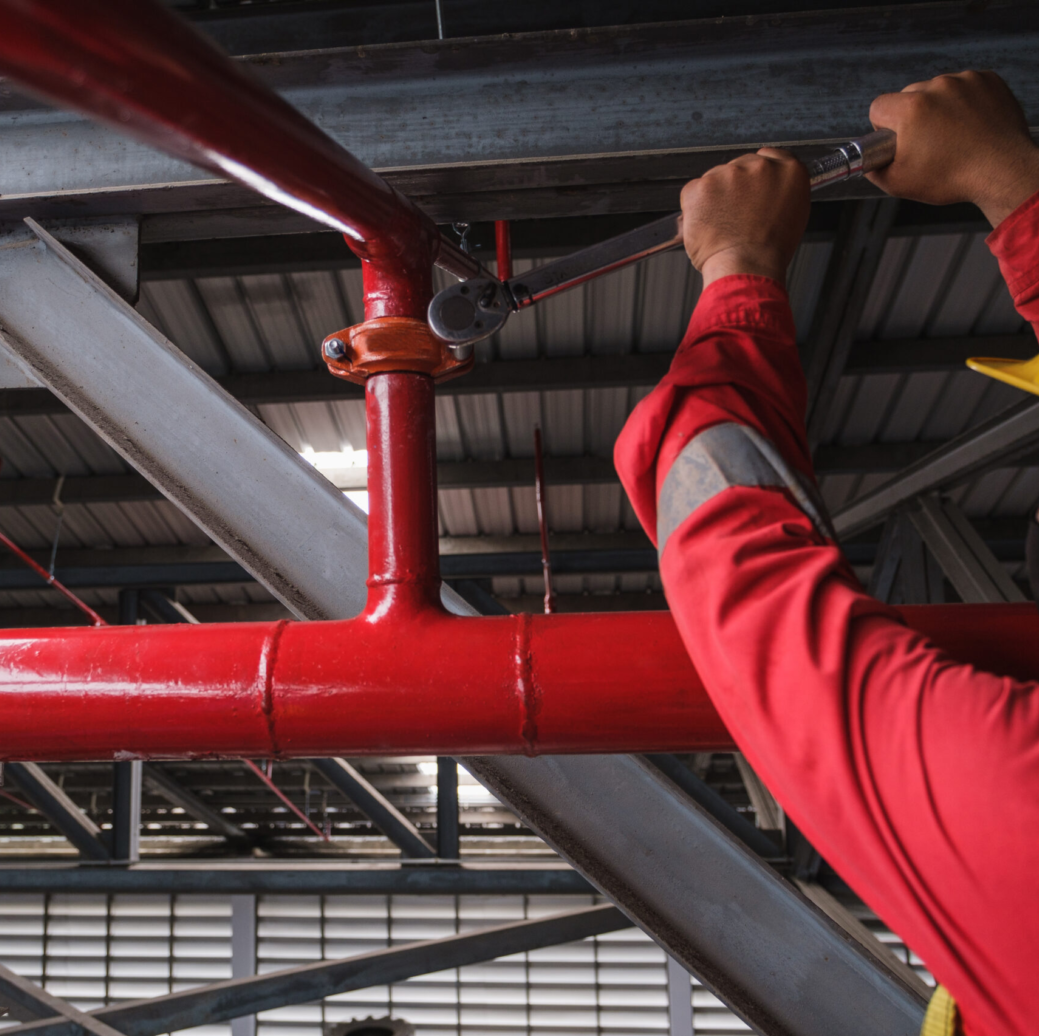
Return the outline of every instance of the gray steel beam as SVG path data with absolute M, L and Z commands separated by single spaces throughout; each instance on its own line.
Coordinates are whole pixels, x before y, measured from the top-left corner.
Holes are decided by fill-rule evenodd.
M 111 840 L 113 861 L 121 863 L 136 863 L 140 857 L 141 798 L 142 788 L 142 762 L 138 760 L 117 761 L 113 765 L 113 795 Z
M 917 1034 L 923 1018 L 924 1000 L 892 976 L 880 970 L 866 952 L 691 799 L 678 791 L 649 763 L 634 757 L 566 756 L 538 758 L 465 759 L 464 766 L 566 858 L 759 1033 L 794 1036 Z
M 883 1030 L 895 1036 L 918 1032 L 923 1011 L 920 1002 L 847 943 L 844 933 L 774 874 L 692 801 L 648 765 L 629 757 L 559 757 L 552 759 L 468 759 L 464 765 L 620 905 L 625 912 L 763 1033 L 814 1036 L 840 1031 L 851 1036 Z M 183 438 L 184 413 L 198 412 L 208 427 L 235 427 L 245 439 L 240 444 L 217 434 L 176 487 L 181 505 L 207 532 L 217 515 L 224 524 L 215 531 L 225 540 L 237 535 L 255 560 L 258 578 L 269 586 L 292 586 L 300 613 L 345 616 L 353 609 L 346 591 L 360 594 L 365 572 L 365 526 L 329 520 L 322 501 L 344 499 L 317 475 L 303 481 L 287 469 L 310 467 L 287 449 L 278 456 L 278 478 L 257 443 L 267 443 L 268 429 L 242 418 L 243 409 L 201 376 L 187 377 L 185 362 L 133 314 L 126 314 L 83 267 L 75 267 L 57 243 L 42 237 L 45 248 L 30 241 L 28 251 L 46 265 L 48 277 L 23 280 L 27 301 L 14 298 L 0 264 L 0 316 L 6 329 L 11 308 L 22 321 L 17 336 L 7 333 L 41 379 L 67 396 L 81 384 L 97 384 L 104 369 L 109 383 L 98 387 L 94 404 L 76 408 L 87 421 L 109 436 L 118 427 L 124 454 L 150 474 L 187 464 L 181 453 L 203 445 Z M 104 320 L 76 328 L 74 349 L 48 334 L 45 303 L 64 312 L 85 311 Z M 151 374 L 114 378 L 124 351 L 139 347 L 146 356 L 159 346 L 159 368 Z M 327 572 L 313 567 L 313 554 L 336 559 L 338 597 L 328 597 Z M 253 488 L 263 479 L 263 535 L 252 526 Z M 113 314 L 135 329 L 134 342 L 110 333 Z M 221 470 L 228 457 L 240 459 L 237 478 L 227 478 Z M 473 610 L 448 592 L 444 600 L 464 615 Z M 195 1023 L 165 1019 L 156 1033 Z M 212 506 L 197 506 L 193 493 L 204 499 L 220 490 Z M 101 293 L 101 314 L 93 297 Z M 447 966 L 441 953 L 436 968 Z
M 438 39 L 437 8 L 426 0 L 404 2 L 369 4 L 275 5 L 189 9 L 184 12 L 196 27 L 233 55 L 242 55 L 385 43 Z M 740 15 L 772 15 L 786 6 L 773 0 L 699 0 L 692 6 L 685 0 L 640 0 L 637 8 L 628 0 L 601 0 L 592 6 L 580 0 L 531 0 L 519 5 L 488 5 L 480 0 L 452 0 L 443 17 L 444 37 L 449 38 L 619 25 L 630 22 L 635 14 L 644 22 Z M 853 0 L 798 0 L 800 10 L 854 6 Z
M 412 858 L 432 858 L 436 856 L 436 852 L 407 817 L 396 808 L 353 767 L 345 760 L 340 758 L 310 759 L 311 764 L 339 791 L 353 803 L 392 842 L 400 848 L 403 855 Z
M 231 931 L 231 962 L 233 979 L 247 978 L 256 974 L 256 895 L 233 895 L 232 900 Z M 256 1013 L 249 1013 L 231 1019 L 231 1036 L 256 1036 Z
M 69 842 L 73 844 L 84 858 L 107 862 L 112 858 L 108 847 L 102 840 L 102 833 L 96 824 L 79 809 L 71 799 L 42 769 L 38 764 L 9 762 L 5 766 L 5 774 L 13 778 L 30 801 Z
M 350 577 L 366 562 L 364 546 L 366 519 L 334 487 L 243 407 L 223 405 L 227 395 L 54 237 L 35 224 L 7 235 L 0 271 L 0 341 L 107 442 L 299 617 L 322 618 L 361 610 L 365 588 Z M 273 512 L 284 512 L 291 500 L 304 501 L 309 518 L 324 525 L 340 545 L 333 553 L 301 540 L 295 544 L 297 582 L 267 560 L 280 550 L 271 540 L 280 524 Z
M 207 826 L 214 833 L 222 836 L 232 842 L 241 843 L 249 842 L 250 838 L 241 828 L 227 820 L 222 814 L 205 803 L 192 792 L 182 786 L 160 767 L 154 764 L 147 764 L 143 770 L 142 777 L 144 786 L 152 793 L 160 796 Z
M 437 760 L 437 855 L 442 859 L 458 859 L 460 855 L 459 830 L 458 767 L 454 758 L 440 757 Z
M 89 621 L 79 610 L 72 607 L 52 607 L 14 608 L 0 609 L 0 629 L 60 627 L 89 625 Z M 195 611 L 201 622 L 268 622 L 291 618 L 291 613 L 278 601 L 236 605 L 212 604 L 195 605 Z M 101 605 L 96 610 L 107 622 L 116 623 L 116 609 Z
M 142 605 L 163 622 L 183 622 L 195 620 L 194 613 L 153 588 L 252 582 L 253 577 L 218 548 L 166 547 L 58 552 L 55 574 L 67 586 L 75 589 L 140 587 Z M 519 535 L 504 537 L 444 537 L 441 542 L 441 570 L 446 579 L 476 578 L 541 574 L 540 548 L 536 537 Z M 641 533 L 560 535 L 553 538 L 553 567 L 561 574 L 656 571 L 656 551 Z M 42 579 L 18 560 L 0 558 L 0 591 L 42 589 Z M 49 564 L 49 552 L 35 552 L 44 567 Z
M 530 360 L 500 360 L 476 365 L 467 375 L 437 385 L 437 395 L 452 396 L 473 394 L 655 386 L 667 372 L 673 357 L 672 351 Z M 962 371 L 967 357 L 994 355 L 1025 359 L 1037 352 L 1035 337 L 1029 334 L 930 339 L 902 339 L 857 343 L 851 347 L 844 372 L 849 375 Z M 216 378 L 217 384 L 244 405 L 253 406 L 363 399 L 363 389 L 351 383 L 332 378 L 324 370 L 239 373 Z M 46 388 L 0 388 L 0 417 L 21 417 L 69 413 L 68 408 Z
M 978 356 L 995 356 L 1025 360 L 1039 352 L 1034 334 L 1029 329 L 1028 333 L 1001 335 L 950 337 L 927 339 L 894 339 L 855 343 L 850 348 L 844 371 L 845 375 L 897 374 L 955 372 L 964 372 L 967 358 Z
M 151 863 L 122 868 L 40 863 L 31 866 L 0 864 L 0 885 L 5 893 L 176 894 L 235 895 L 284 894 L 331 895 L 587 895 L 595 890 L 583 877 L 564 864 L 462 864 L 458 866 L 336 863 L 325 860 L 305 862 L 208 859 L 204 860 Z
M 0 997 L 20 1014 L 28 1014 L 37 1019 L 49 1019 L 57 1014 L 62 1020 L 62 1026 L 74 1036 L 89 1032 L 93 1036 L 123 1036 L 123 1034 L 104 1021 L 47 992 L 42 988 L 0 963 Z
M 964 603 L 1024 602 L 1028 600 L 954 502 L 942 499 L 936 494 L 924 494 L 907 509 L 907 516 Z
M 861 446 L 821 447 L 816 451 L 816 471 L 819 476 L 833 474 L 878 474 L 898 472 L 932 454 L 939 446 L 933 442 L 865 444 Z M 521 458 L 507 458 L 496 461 L 476 461 L 442 462 L 438 464 L 438 484 L 440 489 L 472 489 L 533 486 L 534 461 Z M 70 476 L 63 481 L 61 494 L 64 505 L 143 502 L 163 498 L 163 492 L 145 478 L 137 475 Z M 618 477 L 610 459 L 595 456 L 545 457 L 546 483 L 557 485 L 592 485 L 615 484 Z M 56 480 L 39 478 L 3 479 L 0 483 L 0 508 L 46 506 L 53 500 Z M 340 490 L 364 490 L 367 485 L 366 469 L 359 468 L 354 472 L 333 472 L 335 486 Z M 227 580 L 236 581 L 236 570 L 227 568 Z M 1028 457 L 1026 461 L 1032 465 L 1036 458 Z
M 212 1024 L 278 1007 L 309 1002 L 340 993 L 403 981 L 409 978 L 587 938 L 630 927 L 627 918 L 613 906 L 595 906 L 578 911 L 488 928 L 438 940 L 407 944 L 346 959 L 322 962 L 246 978 L 235 979 L 147 1000 L 105 1007 L 91 1012 L 91 1018 L 117 1029 L 126 1036 L 153 1036 L 205 1024 Z M 8 1029 L 10 1036 L 79 1036 L 77 1026 L 63 1019 L 49 1018 Z M 118 1036 L 111 1029 L 103 1036 Z
M 524 211 L 525 194 L 536 195 L 543 216 L 553 191 L 557 210 L 581 208 L 580 188 L 587 185 L 600 209 L 632 186 L 632 167 L 642 160 L 641 178 L 647 187 L 658 185 L 672 208 L 680 183 L 733 150 L 710 155 L 703 150 L 842 139 L 863 132 L 871 99 L 911 75 L 923 79 L 953 67 L 998 68 L 1018 94 L 1033 125 L 1039 124 L 1039 88 L 1032 69 L 1039 14 L 1028 0 L 981 8 L 966 1 L 837 12 L 777 14 L 765 19 L 725 19 L 449 40 L 259 57 L 244 63 L 371 167 L 396 170 L 395 186 L 422 200 L 441 218 L 463 211 L 490 219 Z M 212 209 L 246 208 L 256 201 L 237 185 L 207 184 L 194 169 L 74 116 L 58 115 L 11 92 L 0 103 L 9 118 L 0 134 L 0 211 L 10 217 L 91 212 L 194 212 L 194 229 L 182 221 L 177 232 L 213 237 Z M 311 224 L 267 208 L 283 231 Z M 459 98 L 477 98 L 480 104 L 459 104 Z
M 806 372 L 808 390 L 807 427 L 809 441 L 814 445 L 819 442 L 828 419 L 839 380 L 843 373 L 851 347 L 898 205 L 895 199 L 847 202 L 821 295 L 822 303 L 817 309 L 809 337 L 809 353 Z
M 140 603 L 154 614 L 162 623 L 171 624 L 198 624 L 198 619 L 183 605 L 163 592 L 153 588 L 140 589 Z
M 112 825 L 108 839 L 114 863 L 137 863 L 140 856 L 141 797 L 142 793 L 142 762 L 138 760 L 125 760 L 112 763 Z M 136 625 L 139 615 L 140 592 L 136 589 L 120 589 L 118 596 L 119 625 Z
M 911 465 L 897 476 L 841 508 L 833 515 L 833 523 L 839 537 L 846 538 L 882 521 L 889 513 L 924 493 L 946 489 L 982 472 L 1007 465 L 1039 444 L 1039 403 L 1028 398 L 978 426 L 963 433 Z
M 668 370 L 673 354 L 662 352 L 596 357 L 588 356 L 552 359 L 506 360 L 478 364 L 464 377 L 452 379 L 437 387 L 437 394 L 451 396 L 492 392 L 535 391 L 655 385 Z M 346 400 L 363 400 L 363 387 L 332 377 L 323 368 L 318 370 L 238 373 L 216 378 L 217 384 L 240 402 L 249 406 Z M 68 408 L 46 388 L 12 388 L 0 391 L 0 416 L 18 417 L 68 413 Z
M 694 1036 L 694 1019 L 692 1007 L 692 992 L 690 974 L 680 962 L 668 955 L 667 962 L 667 982 L 669 1013 L 669 1036 Z
M 776 857 L 782 851 L 768 836 L 724 800 L 720 795 L 679 760 L 676 756 L 668 754 L 652 754 L 644 757 L 687 795 L 751 850 L 764 858 Z

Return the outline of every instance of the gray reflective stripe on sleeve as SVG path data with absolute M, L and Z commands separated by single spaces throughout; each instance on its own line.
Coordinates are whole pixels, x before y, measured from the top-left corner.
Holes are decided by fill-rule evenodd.
M 733 422 L 710 427 L 689 442 L 672 465 L 659 495 L 657 525 L 658 551 L 662 553 L 671 534 L 696 509 L 723 491 L 734 486 L 786 488 L 820 533 L 830 538 L 836 538 L 826 510 L 814 485 L 786 462 L 774 445 L 752 428 Z

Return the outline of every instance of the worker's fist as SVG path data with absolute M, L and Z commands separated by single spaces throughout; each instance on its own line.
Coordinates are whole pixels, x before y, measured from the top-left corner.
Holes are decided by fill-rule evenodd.
M 899 93 L 880 95 L 872 104 L 869 116 L 875 128 L 889 128 L 897 133 L 896 157 L 890 165 L 867 176 L 888 194 L 936 205 L 967 201 L 978 205 L 994 227 L 1039 189 L 1039 149 L 1032 143 L 1023 110 L 1003 80 L 993 72 L 969 71 L 912 84 Z
M 703 273 L 705 286 L 718 278 L 734 273 L 761 274 L 782 282 L 807 223 L 810 206 L 809 177 L 803 165 L 788 152 L 766 148 L 709 170 L 704 176 L 685 185 L 681 196 L 684 244 L 692 264 Z

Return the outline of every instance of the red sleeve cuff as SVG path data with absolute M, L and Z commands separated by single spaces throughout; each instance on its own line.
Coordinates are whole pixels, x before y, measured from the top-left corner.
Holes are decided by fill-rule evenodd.
M 705 332 L 725 327 L 762 331 L 772 335 L 786 336 L 793 340 L 795 332 L 786 289 L 781 283 L 769 277 L 747 274 L 733 274 L 714 281 L 705 288 L 695 308 L 679 351 Z
M 1016 300 L 1039 283 L 1039 262 L 1037 258 L 1037 243 L 1039 239 L 1039 192 L 1036 192 L 998 225 L 986 239 L 989 249 L 998 261 L 1012 295 Z

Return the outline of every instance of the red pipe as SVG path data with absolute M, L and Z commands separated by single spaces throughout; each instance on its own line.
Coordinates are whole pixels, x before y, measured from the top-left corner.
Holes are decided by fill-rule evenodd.
M 497 275 L 499 280 L 506 281 L 512 278 L 512 261 L 511 228 L 509 220 L 497 220 L 495 224 L 496 254 L 497 264 Z
M 105 626 L 109 624 L 99 614 L 83 601 L 48 571 L 41 566 L 7 536 L 0 531 L 0 541 L 49 585 L 55 589 L 81 611 L 88 616 L 94 626 Z
M 392 610 L 395 622 L 408 622 L 424 611 L 441 611 L 437 510 L 433 379 L 423 374 L 396 372 L 372 375 L 366 382 L 369 514 L 369 593 L 365 615 L 373 622 L 383 621 Z
M 434 261 L 464 278 L 479 273 L 479 264 L 441 236 L 428 216 L 184 21 L 152 0 L 0 0 L 0 69 L 43 98 L 85 114 L 150 145 L 254 189 L 265 196 L 342 231 L 351 247 L 362 258 L 394 268 L 388 279 L 419 275 Z M 393 310 L 372 315 L 415 316 Z
M 245 764 L 298 818 L 325 842 L 331 842 L 331 836 L 316 826 L 309 818 L 274 782 L 272 778 L 248 759 L 242 759 Z
M 694 751 L 734 749 L 667 613 L 519 616 L 473 619 L 448 616 L 439 603 L 431 381 L 425 375 L 392 373 L 369 378 L 370 592 L 365 613 L 346 622 L 0 630 L 0 758 L 26 760 L 364 755 Z M 157 4 L 140 0 L 0 0 L 0 66 L 46 97 L 92 115 L 143 141 L 233 178 L 342 230 L 365 261 L 366 315 L 419 316 L 431 292 L 430 261 L 467 276 L 476 264 L 438 236 L 432 223 L 397 192 Z M 908 621 L 964 662 L 1012 675 L 1039 678 L 1039 616 L 1032 605 L 907 607 Z
M 1 758 L 40 761 L 207 757 L 268 758 L 387 754 L 423 755 L 731 751 L 735 747 L 703 689 L 668 613 L 507 616 L 469 620 L 426 607 L 407 622 L 372 612 L 345 622 L 86 628 L 0 632 Z M 1039 613 L 1030 605 L 921 605 L 901 609 L 909 622 L 957 658 L 988 670 L 1031 679 L 1039 678 Z

